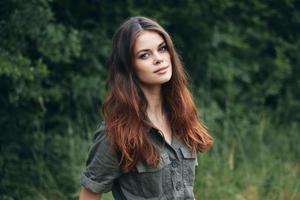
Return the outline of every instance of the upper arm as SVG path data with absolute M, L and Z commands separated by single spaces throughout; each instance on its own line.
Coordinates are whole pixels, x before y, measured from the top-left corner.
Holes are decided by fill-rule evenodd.
M 96 136 L 90 149 L 88 158 L 86 163 L 86 167 L 81 177 L 81 185 L 88 189 L 90 191 L 96 193 L 102 193 L 111 191 L 114 180 L 118 178 L 121 174 L 119 165 L 118 160 L 116 154 L 111 147 L 110 141 L 103 128 L 96 132 Z

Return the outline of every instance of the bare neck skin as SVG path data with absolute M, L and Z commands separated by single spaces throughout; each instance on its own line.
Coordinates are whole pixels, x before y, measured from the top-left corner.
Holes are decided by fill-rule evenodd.
M 163 109 L 162 103 L 163 101 L 162 100 L 161 85 L 157 86 L 154 86 L 150 88 L 142 87 L 142 89 L 146 98 L 148 102 L 147 113 L 148 117 L 153 124 L 163 135 L 167 143 L 171 144 L 172 138 L 172 134 L 168 119 L 166 114 Z
M 164 118 L 165 114 L 163 110 L 162 101 L 161 87 L 160 85 L 158 86 L 154 86 L 150 88 L 148 87 L 142 87 L 143 92 L 147 100 L 148 104 L 147 110 L 147 114 L 150 120 L 153 122 L 152 120 L 157 121 L 155 122 L 160 121 Z

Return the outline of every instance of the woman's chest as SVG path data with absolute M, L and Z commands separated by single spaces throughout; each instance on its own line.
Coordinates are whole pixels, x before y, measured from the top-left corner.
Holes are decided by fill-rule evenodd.
M 185 199 L 194 199 L 193 189 L 195 178 L 195 167 L 198 165 L 196 155 L 191 152 L 188 148 L 176 139 L 173 137 L 171 145 L 166 144 L 164 148 L 160 149 L 160 164 L 156 167 L 151 167 L 146 165 L 141 162 L 138 163 L 136 171 L 127 173 L 121 176 L 119 180 L 118 180 L 123 192 L 128 193 L 124 195 L 131 198 L 136 198 L 140 197 L 154 199 L 180 199 L 182 196 Z

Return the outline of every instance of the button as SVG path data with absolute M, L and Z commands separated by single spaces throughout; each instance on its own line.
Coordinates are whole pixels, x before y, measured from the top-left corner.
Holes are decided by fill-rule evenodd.
M 178 162 L 174 160 L 171 162 L 171 166 L 174 168 L 177 168 L 178 166 Z
M 178 182 L 176 183 L 176 187 L 175 187 L 178 192 L 181 188 L 181 184 L 182 183 Z
M 171 175 L 174 176 L 175 175 L 175 171 L 171 171 Z

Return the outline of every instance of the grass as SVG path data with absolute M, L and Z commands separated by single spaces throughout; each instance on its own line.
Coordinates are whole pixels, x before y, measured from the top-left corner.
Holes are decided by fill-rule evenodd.
M 215 199 L 230 200 L 234 199 L 239 200 L 248 200 L 269 199 L 275 200 L 279 199 L 286 200 L 296 200 L 300 199 L 300 163 L 292 160 L 289 161 L 277 158 L 271 155 L 262 162 L 258 160 L 251 160 L 241 161 L 232 168 L 230 162 L 230 155 L 222 156 L 212 153 L 199 156 L 199 166 L 197 169 L 197 176 L 195 186 L 195 194 L 197 199 Z
M 270 119 L 263 115 L 252 120 L 244 120 L 241 118 L 237 120 L 232 120 L 225 125 L 222 132 L 217 126 L 218 135 L 215 135 L 215 143 L 210 152 L 198 155 L 199 165 L 196 171 L 195 195 L 197 200 L 258 200 L 262 199 L 271 200 L 300 200 L 300 169 L 299 148 L 296 148 L 300 141 L 299 128 L 299 124 L 295 123 L 288 126 L 275 126 Z

